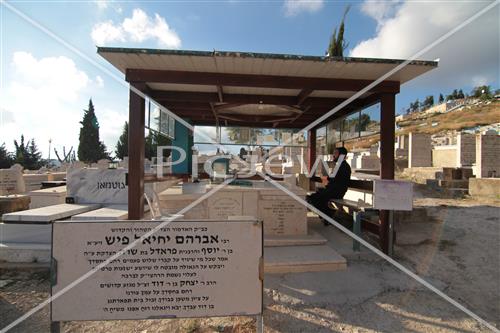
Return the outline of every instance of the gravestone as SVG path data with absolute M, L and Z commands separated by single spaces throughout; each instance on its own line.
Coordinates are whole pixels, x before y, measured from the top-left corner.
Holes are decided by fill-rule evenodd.
M 118 164 L 119 167 L 123 168 L 128 169 L 128 158 L 126 155 Z
M 263 220 L 265 235 L 307 235 L 307 208 L 284 192 L 265 182 L 259 181 L 250 181 L 252 187 L 226 186 L 205 200 L 183 213 L 185 219 L 225 219 L 231 216 L 253 216 Z M 171 188 L 159 194 L 160 204 L 165 214 L 175 214 L 202 196 L 204 194 L 182 194 L 181 188 Z M 306 192 L 294 185 L 283 182 L 278 182 L 299 197 L 305 198 Z M 212 189 L 209 185 L 207 192 Z
M 111 161 L 107 159 L 102 159 L 97 161 L 96 166 L 98 169 L 102 169 L 104 170 L 109 168 L 109 165 Z
M 457 136 L 457 167 L 470 167 L 475 163 L 476 159 L 476 145 L 475 141 L 476 139 L 474 134 L 460 133 Z
M 68 172 L 67 177 L 67 196 L 73 198 L 75 203 L 84 204 L 91 204 L 95 203 L 104 204 L 128 204 L 128 187 L 126 184 L 126 176 L 127 170 L 123 169 L 102 169 L 86 168 L 84 169 L 73 169 Z
M 24 169 L 19 164 L 15 164 L 9 169 L 0 169 L 0 195 L 7 195 L 25 193 L 26 189 L 22 171 Z
M 0 196 L 0 219 L 3 214 L 20 211 L 29 209 L 30 201 L 30 196 L 21 194 L 15 194 L 17 195 Z
M 223 220 L 207 221 L 175 221 L 160 228 L 158 222 L 147 222 L 119 221 L 95 223 L 73 221 L 54 223 L 52 254 L 57 265 L 55 282 L 52 288 L 52 295 L 56 295 L 76 279 L 94 268 L 153 228 L 159 228 L 156 232 L 125 251 L 121 256 L 62 294 L 52 304 L 51 321 L 171 318 L 261 314 L 262 309 L 262 262 L 263 258 L 262 224 L 253 219 L 232 221 Z
M 476 137 L 476 164 L 477 172 L 476 177 L 481 178 L 494 178 L 500 176 L 500 136 L 496 134 L 496 130 L 492 132 L 488 132 L 484 135 L 478 134 Z
M 409 133 L 409 149 L 408 166 L 409 168 L 416 167 L 432 167 L 432 153 L 431 138 L 429 134 L 417 133 Z
M 39 190 L 28 192 L 31 199 L 30 208 L 31 209 L 61 204 L 65 203 L 66 193 L 66 186 L 60 186 Z

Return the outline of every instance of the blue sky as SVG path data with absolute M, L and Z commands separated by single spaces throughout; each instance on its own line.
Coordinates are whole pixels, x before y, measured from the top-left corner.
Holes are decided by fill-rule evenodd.
M 378 2 L 370 1 L 344 2 L 302 1 L 242 2 L 235 1 L 199 2 L 82 1 L 76 2 L 8 1 L 6 5 L 0 5 L 2 36 L 1 46 L 0 127 L 0 144 L 5 142 L 9 150 L 13 149 L 12 141 L 23 133 L 28 138 L 34 138 L 46 158 L 48 154 L 48 140 L 52 138 L 52 146 L 61 150 L 63 146 L 77 148 L 80 121 L 89 98 L 93 98 L 101 128 L 101 136 L 109 150 L 113 150 L 128 112 L 128 92 L 126 87 L 15 13 L 12 8 L 26 15 L 116 74 L 121 75 L 96 54 L 95 45 L 131 47 L 174 48 L 197 50 L 225 50 L 314 55 L 324 55 L 333 27 L 339 23 L 346 5 L 350 3 L 352 7 L 346 21 L 346 38 L 350 44 L 346 55 L 367 57 L 402 58 L 410 56 L 491 3 L 491 1 L 459 2 L 408 2 L 395 0 Z M 404 86 L 397 98 L 397 112 L 417 98 L 421 100 L 428 94 L 450 93 L 453 88 L 462 88 L 467 93 L 476 84 L 490 84 L 497 90 L 499 73 L 499 11 L 497 6 L 420 58 L 429 60 L 440 59 L 440 68 Z

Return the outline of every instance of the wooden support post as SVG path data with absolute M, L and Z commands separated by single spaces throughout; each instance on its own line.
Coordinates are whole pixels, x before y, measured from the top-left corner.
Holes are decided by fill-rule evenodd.
M 129 129 L 128 148 L 129 152 L 128 181 L 128 220 L 139 220 L 143 218 L 144 214 L 144 169 L 145 147 L 145 99 L 130 90 L 129 111 Z M 144 91 L 146 85 L 142 83 L 132 83 L 130 84 L 139 90 Z
M 361 237 L 362 233 L 361 232 L 361 217 L 362 213 L 354 211 L 353 214 L 353 233 L 356 235 Z M 359 252 L 360 250 L 360 242 L 354 239 L 353 242 L 353 251 L 355 251 Z
M 395 131 L 395 94 L 382 94 L 381 97 L 380 145 L 381 169 L 380 173 L 381 179 L 394 179 L 394 153 Z M 391 252 L 389 248 L 389 233 L 392 232 L 390 226 L 389 215 L 389 211 L 380 211 L 380 228 L 379 232 L 380 236 L 380 244 L 383 252 L 387 254 Z
M 316 159 L 316 129 L 312 129 L 308 131 L 307 139 L 308 151 L 308 169 L 309 173 L 311 171 L 313 166 Z

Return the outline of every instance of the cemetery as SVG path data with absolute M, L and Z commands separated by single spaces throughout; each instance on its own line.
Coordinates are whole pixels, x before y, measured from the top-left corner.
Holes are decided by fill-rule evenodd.
M 416 247 L 447 246 L 430 241 L 443 220 L 440 211 L 428 202 L 431 197 L 444 206 L 459 197 L 474 200 L 471 206 L 485 206 L 481 214 L 491 215 L 499 197 L 500 158 L 500 136 L 493 130 L 472 134 L 464 132 L 438 146 L 429 133 L 412 132 L 396 136 L 395 98 L 402 85 L 438 67 L 435 61 L 412 61 L 395 74 L 372 86 L 375 79 L 402 63 L 398 60 L 351 58 L 333 62 L 324 58 L 258 53 L 181 51 L 98 47 L 98 54 L 122 73 L 130 85 L 129 100 L 128 156 L 119 162 L 104 159 L 88 164 L 77 161 L 53 169 L 25 170 L 19 165 L 0 170 L 0 264 L 50 269 L 53 278 L 49 292 L 55 296 L 80 277 L 93 272 L 87 278 L 53 302 L 48 314 L 52 333 L 83 321 L 119 321 L 113 332 L 131 330 L 134 321 L 147 319 L 151 322 L 229 316 L 259 332 L 274 327 L 296 307 L 309 300 L 318 308 L 323 304 L 344 310 L 345 304 L 393 292 L 384 282 L 396 275 L 364 244 L 334 227 L 324 227 L 319 213 L 307 206 L 306 196 L 327 184 L 327 175 L 338 169 L 333 154 L 336 147 L 349 147 L 348 155 L 342 156 L 353 171 L 345 197 L 328 202 L 334 220 L 382 253 L 437 276 L 438 283 L 446 284 L 443 270 L 418 266 L 423 254 Z M 151 130 L 172 140 L 167 157 L 160 151 L 151 161 L 145 158 L 145 130 Z M 470 216 L 463 211 L 468 203 L 461 203 L 454 221 L 464 229 Z M 321 117 L 367 86 L 361 96 L 322 120 Z M 320 330 L 317 317 L 309 322 L 295 323 L 304 332 Z M 472 242 L 455 233 L 444 232 L 452 244 L 462 242 L 470 249 Z M 363 137 L 376 135 L 377 140 L 365 148 L 355 147 Z M 400 278 L 398 289 L 412 291 L 412 283 Z M 360 323 L 364 310 L 358 307 L 356 319 L 349 319 L 354 326 Z M 492 311 L 474 298 L 472 303 L 489 315 Z M 313 174 L 322 177 L 322 183 L 311 181 Z M 490 281 L 480 292 L 493 287 Z M 285 303 L 288 312 L 280 312 Z M 294 327 L 294 318 L 286 330 Z

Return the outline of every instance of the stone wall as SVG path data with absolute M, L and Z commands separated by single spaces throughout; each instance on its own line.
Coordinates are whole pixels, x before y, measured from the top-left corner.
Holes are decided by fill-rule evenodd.
M 488 133 L 483 135 L 479 134 L 476 137 L 476 177 L 481 178 L 500 177 L 500 136 L 495 133 Z
M 457 167 L 457 146 L 437 146 L 432 149 L 432 167 Z
M 456 157 L 457 161 L 456 163 L 457 167 L 468 167 L 472 166 L 475 162 L 476 158 L 475 135 L 473 134 L 459 133 L 457 136 L 457 152 Z
M 409 157 L 408 168 L 419 167 L 428 167 L 432 166 L 432 154 L 431 139 L 430 135 L 426 134 L 418 133 L 409 133 Z

